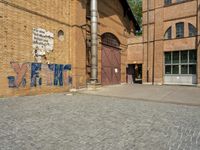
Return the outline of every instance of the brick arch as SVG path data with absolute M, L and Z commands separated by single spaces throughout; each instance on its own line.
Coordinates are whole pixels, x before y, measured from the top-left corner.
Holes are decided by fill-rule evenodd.
M 118 38 L 112 33 L 111 32 L 107 32 L 101 35 L 101 40 L 102 44 L 113 47 L 119 48 L 121 43 L 120 42 Z

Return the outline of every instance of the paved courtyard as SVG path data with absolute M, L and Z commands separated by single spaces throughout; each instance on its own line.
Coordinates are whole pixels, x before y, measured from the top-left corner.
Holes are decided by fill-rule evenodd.
M 166 103 L 180 104 L 196 106 L 200 106 L 200 87 L 190 86 L 174 86 L 170 85 L 164 86 L 153 85 L 155 86 L 150 85 L 132 84 L 123 84 L 121 85 L 107 86 L 99 88 L 96 90 L 82 90 L 78 92 L 82 93 L 96 95 L 102 96 L 106 96 L 122 98 L 129 99 L 139 100 L 155 102 Z
M 176 104 L 150 102 L 140 101 L 123 98 L 101 96 L 78 94 L 71 95 L 63 94 L 54 94 L 50 95 L 1 99 L 0 100 L 0 150 L 200 150 L 200 107 L 198 106 L 174 105 Z

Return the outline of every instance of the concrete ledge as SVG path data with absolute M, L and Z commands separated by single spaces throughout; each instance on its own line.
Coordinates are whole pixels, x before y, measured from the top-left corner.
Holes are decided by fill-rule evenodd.
M 151 82 L 144 82 L 141 84 L 146 85 L 153 85 L 153 83 Z M 158 82 L 154 82 L 154 85 L 160 85 L 158 86 L 164 85 L 162 83 Z
M 101 88 L 103 86 L 99 83 L 88 83 L 87 86 L 87 90 L 96 90 Z
M 144 82 L 141 84 L 146 85 L 152 85 L 152 82 Z
M 157 85 L 162 86 L 164 84 L 157 82 L 155 82 L 154 85 Z

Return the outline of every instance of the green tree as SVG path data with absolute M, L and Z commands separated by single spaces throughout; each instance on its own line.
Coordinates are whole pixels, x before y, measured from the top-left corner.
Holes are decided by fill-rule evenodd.
M 142 30 L 142 0 L 128 0 L 128 1 L 135 16 L 135 17 L 139 24 L 141 28 L 141 32 L 138 34 L 141 34 Z

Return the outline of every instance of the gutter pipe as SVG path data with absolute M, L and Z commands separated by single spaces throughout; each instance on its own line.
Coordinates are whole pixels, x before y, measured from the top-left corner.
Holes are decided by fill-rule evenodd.
M 91 75 L 91 83 L 97 83 L 97 79 L 98 63 L 97 65 L 98 59 L 98 37 L 97 33 L 98 29 L 98 19 L 97 0 L 91 0 L 91 9 L 90 7 L 91 15 L 91 50 L 92 58 L 91 62 L 92 60 Z

